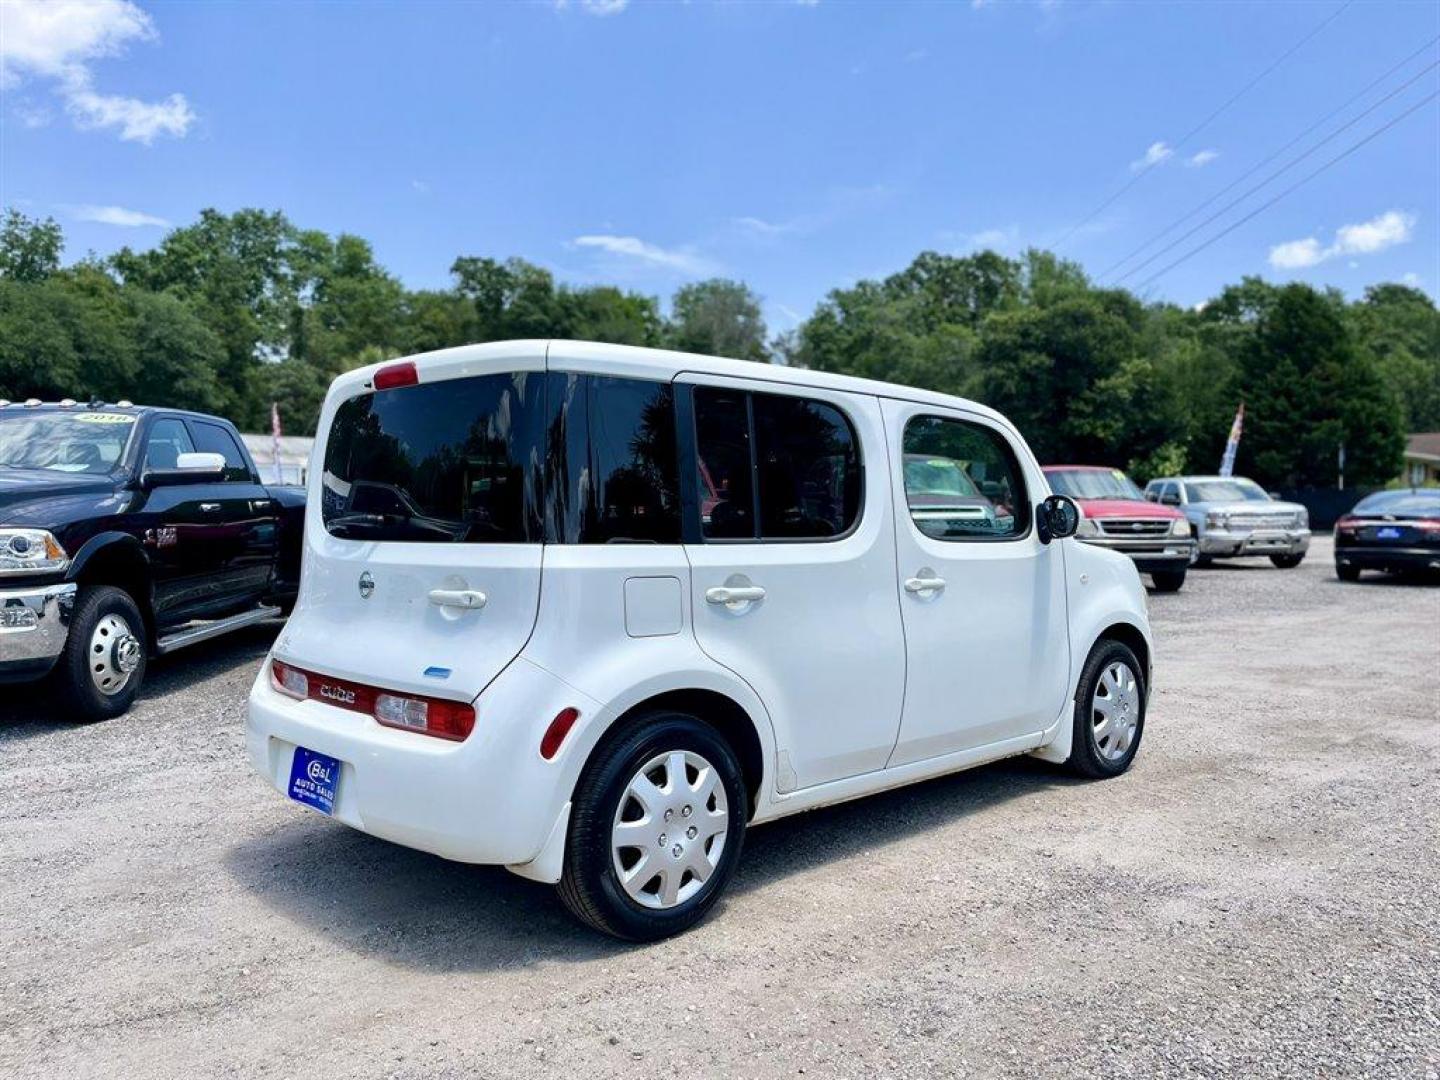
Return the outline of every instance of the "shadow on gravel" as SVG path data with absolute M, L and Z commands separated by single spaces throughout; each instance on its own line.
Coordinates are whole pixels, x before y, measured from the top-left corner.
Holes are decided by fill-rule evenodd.
M 230 874 L 247 891 L 282 916 L 339 947 L 409 967 L 445 972 L 498 970 L 544 963 L 566 963 L 622 955 L 632 948 L 581 927 L 568 916 L 551 888 L 518 878 L 501 868 L 458 864 L 381 841 L 297 809 L 295 819 L 268 834 L 232 846 L 223 860 Z M 750 831 L 731 895 L 765 888 L 778 880 L 946 825 L 975 812 L 1050 786 L 1081 783 L 1040 762 L 1024 757 L 784 819 Z M 723 898 L 711 919 L 728 918 Z
M 206 680 L 242 668 L 257 669 L 283 625 L 279 620 L 244 628 L 214 640 L 197 644 L 165 657 L 150 657 L 144 685 L 130 712 L 105 724 L 123 724 L 135 721 L 136 714 L 160 703 L 166 698 L 190 690 Z M 38 737 L 54 732 L 75 730 L 76 724 L 64 717 L 50 679 L 39 682 L 7 686 L 0 707 L 0 744 Z

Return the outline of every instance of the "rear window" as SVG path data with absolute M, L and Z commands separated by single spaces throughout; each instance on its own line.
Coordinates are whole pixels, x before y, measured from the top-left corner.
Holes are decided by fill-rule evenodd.
M 379 391 L 349 399 L 338 408 L 327 440 L 322 481 L 322 516 L 329 533 L 346 538 L 418 542 L 539 542 L 542 538 L 540 507 L 545 409 L 544 376 L 537 372 L 472 377 Z

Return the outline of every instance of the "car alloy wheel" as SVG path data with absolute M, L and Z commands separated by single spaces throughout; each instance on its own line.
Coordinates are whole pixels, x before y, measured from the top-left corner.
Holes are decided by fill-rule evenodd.
M 729 811 L 725 788 L 716 769 L 703 755 L 690 750 L 675 750 L 657 754 L 646 762 L 629 781 L 617 807 L 611 829 L 611 852 L 615 874 L 629 897 L 644 907 L 661 910 L 679 907 L 698 893 L 720 863 L 728 834 Z

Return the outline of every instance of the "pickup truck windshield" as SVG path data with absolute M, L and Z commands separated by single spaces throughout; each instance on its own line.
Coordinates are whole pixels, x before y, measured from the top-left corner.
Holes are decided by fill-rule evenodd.
M 337 410 L 326 445 L 322 481 L 322 517 L 330 534 L 351 539 L 417 542 L 537 542 L 541 539 L 539 506 L 545 399 L 542 373 L 479 376 L 378 391 L 348 399 Z
M 905 455 L 904 474 L 907 493 L 912 495 L 971 498 L 980 498 L 981 494 L 961 464 L 951 458 L 919 455 Z
M 1187 501 L 1203 503 L 1252 501 L 1269 502 L 1271 498 L 1260 486 L 1247 479 L 1225 479 L 1187 482 L 1186 487 Z
M 1046 475 L 1054 492 L 1077 499 L 1102 499 L 1143 501 L 1144 495 L 1128 476 L 1119 470 L 1079 469 L 1047 470 Z
M 104 475 L 114 471 L 121 459 L 136 419 L 132 414 L 89 411 L 70 413 L 10 413 L 0 413 L 0 466 L 81 474 Z

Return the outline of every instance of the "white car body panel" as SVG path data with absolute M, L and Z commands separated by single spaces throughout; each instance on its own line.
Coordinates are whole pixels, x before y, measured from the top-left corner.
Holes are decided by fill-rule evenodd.
M 944 395 L 822 373 L 668 352 L 582 343 L 534 341 L 460 347 L 414 358 L 421 383 L 511 371 L 572 371 L 643 379 L 748 386 L 762 392 L 797 393 L 835 403 L 849 415 L 860 441 L 866 486 L 859 523 L 842 539 L 820 542 L 693 544 L 465 544 L 383 543 L 337 538 L 326 531 L 321 511 L 326 440 L 339 403 L 368 391 L 379 365 L 345 373 L 333 382 L 322 411 L 311 476 L 301 597 L 271 655 L 297 667 L 384 688 L 474 702 L 478 719 L 469 738 L 455 743 L 381 726 L 369 716 L 275 691 L 268 659 L 251 689 L 247 746 L 256 771 L 285 792 L 294 747 L 303 746 L 343 762 L 333 815 L 345 824 L 446 858 L 504 865 L 535 880 L 558 881 L 573 793 L 586 761 L 617 720 L 660 695 L 697 692 L 726 698 L 751 726 L 760 753 L 750 820 L 756 823 L 1019 753 L 1063 761 L 1068 755 L 1073 694 L 1089 648 L 1109 627 L 1125 626 L 1150 650 L 1144 591 L 1128 557 L 1070 541 L 981 544 L 934 542 L 913 530 L 899 478 L 898 419 L 916 410 L 978 420 L 999 429 L 1013 444 L 1034 504 L 1050 491 L 1024 441 L 998 412 Z M 946 564 L 944 601 L 954 618 L 929 628 L 903 614 L 919 601 L 899 584 L 921 557 Z M 705 592 L 739 571 L 765 587 L 766 597 L 741 614 L 706 601 Z M 540 757 L 539 740 L 553 717 L 569 707 L 580 715 L 552 761 Z M 438 607 L 427 598 L 432 589 L 483 591 L 485 605 L 470 611 Z M 359 592 L 362 572 L 373 579 L 371 596 Z M 954 665 L 936 670 L 948 647 Z

